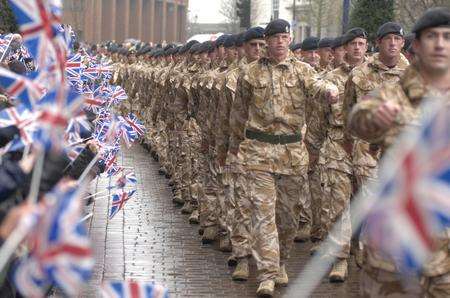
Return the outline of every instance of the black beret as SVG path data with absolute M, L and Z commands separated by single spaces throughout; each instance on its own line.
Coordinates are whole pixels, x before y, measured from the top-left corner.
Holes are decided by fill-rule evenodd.
M 434 27 L 439 27 L 443 26 L 450 27 L 450 9 L 442 7 L 435 7 L 437 8 L 432 8 L 426 11 L 417 21 L 413 27 L 412 32 L 416 34 L 416 37 L 422 30 Z
M 404 51 L 408 52 L 412 52 L 412 45 L 413 41 L 415 38 L 415 34 L 413 33 L 408 35 L 405 38 L 405 43 L 403 49 Z
M 272 21 L 266 26 L 264 36 L 268 37 L 279 33 L 290 33 L 290 23 L 285 20 L 281 19 L 277 19 Z
M 404 36 L 404 31 L 401 25 L 397 23 L 393 22 L 388 22 L 380 26 L 377 32 L 377 38 L 382 38 L 387 35 L 389 34 L 393 34 L 401 36 Z
M 263 39 L 264 37 L 264 28 L 260 27 L 251 27 L 253 28 L 249 28 L 244 34 L 244 42 L 247 42 L 253 39 Z
M 181 51 L 182 46 L 177 46 L 174 50 L 174 54 L 179 54 L 180 49 Z
M 216 39 L 215 43 L 216 41 L 216 48 L 220 47 L 224 45 L 224 43 L 229 35 L 225 34 L 224 34 L 220 36 Z
M 344 36 L 338 36 L 340 37 L 336 37 L 333 41 L 330 48 L 335 49 L 344 45 Z
M 318 50 L 316 49 L 318 49 L 319 39 L 320 38 L 314 37 L 308 37 L 304 40 L 303 41 L 301 45 L 301 49 L 304 51 Z
M 332 44 L 334 40 L 335 39 L 326 37 L 321 39 L 320 40 L 318 46 L 318 48 L 324 48 L 331 47 Z
M 199 47 L 198 53 L 205 53 L 209 51 L 209 43 L 211 42 L 207 41 L 205 42 L 204 42 L 200 44 L 200 49 Z
M 211 53 L 212 52 L 215 50 L 215 45 L 213 41 L 207 41 L 203 43 L 203 44 L 205 48 L 205 52 Z
M 362 38 L 367 39 L 368 36 L 366 31 L 362 28 L 358 27 L 356 27 L 347 31 L 344 36 L 343 44 L 346 44 L 352 41 L 357 38 Z
M 237 37 L 236 43 L 236 47 L 242 47 L 245 41 L 244 40 L 245 32 L 242 32 L 238 34 Z
M 194 54 L 198 54 L 201 49 L 202 45 L 203 44 L 198 43 L 194 44 L 189 50 L 189 53 Z
M 166 51 L 175 47 L 175 45 L 171 44 L 169 44 L 164 47 L 164 51 Z
M 186 46 L 186 51 L 188 50 L 194 45 L 200 43 L 196 40 L 193 40 L 189 41 L 187 44 L 186 42 L 185 48 Z
M 294 52 L 295 51 L 301 49 L 302 43 L 294 43 L 296 44 L 292 44 L 290 47 L 290 50 Z
M 228 48 L 236 46 L 236 44 L 238 36 L 234 34 L 233 35 L 229 35 L 226 39 L 223 45 L 226 48 Z

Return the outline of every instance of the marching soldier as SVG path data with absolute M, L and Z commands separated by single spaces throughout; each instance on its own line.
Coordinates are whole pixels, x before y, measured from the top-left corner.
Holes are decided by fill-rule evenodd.
M 248 70 L 239 77 L 235 97 L 230 114 L 231 142 L 230 153 L 234 155 L 240 165 L 247 171 L 238 177 L 237 185 L 244 193 L 240 200 L 247 200 L 251 207 L 253 247 L 252 252 L 258 267 L 260 284 L 257 291 L 258 295 L 271 297 L 274 292 L 275 282 L 285 286 L 288 282 L 285 266 L 298 227 L 300 206 L 302 202 L 309 201 L 309 194 L 307 178 L 308 153 L 302 139 L 301 131 L 305 121 L 305 107 L 308 95 L 325 93 L 330 97 L 335 97 L 338 93 L 335 86 L 319 79 L 312 68 L 289 55 L 289 45 L 291 41 L 289 23 L 284 20 L 274 20 L 268 24 L 265 30 L 265 37 L 267 44 L 267 57 L 263 57 L 249 66 Z
M 426 12 L 414 25 L 413 31 L 416 35 L 412 45 L 416 58 L 414 64 L 407 68 L 400 80 L 392 83 L 384 83 L 377 89 L 355 105 L 349 116 L 349 130 L 354 134 L 370 144 L 375 144 L 384 150 L 390 146 L 402 128 L 417 121 L 423 113 L 421 103 L 426 99 L 432 99 L 436 96 L 444 98 L 449 106 L 450 104 L 450 11 L 446 8 L 434 8 Z M 425 264 L 418 279 L 412 276 L 404 283 L 394 262 L 381 255 L 377 249 L 369 243 L 365 243 L 365 251 L 364 270 L 361 285 L 362 297 L 450 297 L 450 269 L 449 238 L 448 233 L 436 240 L 437 251 L 433 255 Z

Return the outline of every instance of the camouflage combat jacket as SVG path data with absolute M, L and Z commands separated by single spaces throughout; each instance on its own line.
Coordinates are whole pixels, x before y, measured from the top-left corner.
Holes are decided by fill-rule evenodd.
M 306 104 L 310 104 L 308 98 L 313 98 L 318 92 L 325 91 L 332 87 L 332 84 L 319 79 L 316 72 L 308 65 L 290 56 L 282 62 L 276 63 L 267 58 L 261 58 L 255 63 L 250 65 L 248 69 L 238 80 L 235 99 L 230 114 L 230 152 L 237 155 L 237 163 L 250 170 L 260 170 L 278 174 L 293 175 L 300 174 L 307 168 L 309 161 L 308 153 L 303 141 L 285 144 L 274 144 L 263 142 L 253 139 L 246 138 L 246 131 L 255 131 L 270 135 L 299 135 L 305 123 Z
M 404 71 L 409 64 L 406 58 L 402 54 L 399 61 L 395 67 L 390 68 L 383 64 L 379 59 L 378 53 L 371 57 L 363 64 L 353 69 L 345 87 L 343 114 L 345 123 L 347 123 L 347 117 L 354 105 L 358 102 L 366 95 L 384 82 L 391 83 L 397 82 Z M 367 142 L 360 140 L 356 140 L 353 145 L 352 162 L 355 167 L 369 167 L 373 168 L 377 166 L 380 155 L 380 150 Z M 346 137 L 348 142 L 352 142 L 351 138 L 348 134 Z
M 405 72 L 400 81 L 394 84 L 383 84 L 374 92 L 364 98 L 364 100 L 356 104 L 349 116 L 349 128 L 353 134 L 369 142 L 381 144 L 382 148 L 386 149 L 391 145 L 398 135 L 402 128 L 412 125 L 418 125 L 420 119 L 424 112 L 421 108 L 421 104 L 426 100 L 431 100 L 437 96 L 442 97 L 446 99 L 447 106 L 450 110 L 450 90 L 445 93 L 442 93 L 426 85 L 416 66 L 412 65 Z M 436 247 L 439 248 L 425 265 L 422 274 L 428 277 L 440 275 L 450 272 L 450 253 L 449 255 L 450 236 L 447 231 L 441 238 L 437 240 Z M 386 129 L 381 129 L 373 124 L 370 120 L 379 106 L 388 101 L 394 102 L 402 108 L 392 128 Z M 393 262 L 380 255 L 376 250 L 371 248 L 370 244 L 366 242 L 366 260 L 370 266 L 393 272 L 398 271 Z M 365 240 L 364 233 L 365 229 L 363 229 L 363 240 Z

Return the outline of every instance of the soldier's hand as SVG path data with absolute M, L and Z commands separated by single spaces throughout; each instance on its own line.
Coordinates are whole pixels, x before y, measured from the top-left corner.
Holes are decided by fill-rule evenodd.
M 400 106 L 395 103 L 391 102 L 387 102 L 378 107 L 378 108 L 375 112 L 373 119 L 374 123 L 379 127 L 382 129 L 386 129 L 390 127 L 391 127 L 395 120 L 399 111 L 400 111 Z
M 334 86 L 330 86 L 325 94 L 325 97 L 328 103 L 331 104 L 337 103 L 339 96 L 339 91 L 337 87 L 333 85 Z

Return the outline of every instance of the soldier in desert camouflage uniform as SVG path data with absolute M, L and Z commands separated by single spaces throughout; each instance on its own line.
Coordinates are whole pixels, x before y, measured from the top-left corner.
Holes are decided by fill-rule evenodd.
M 264 296 L 273 296 L 275 283 L 286 285 L 288 281 L 285 267 L 298 225 L 301 201 L 307 201 L 303 197 L 309 195 L 307 179 L 308 155 L 300 133 L 305 121 L 305 107 L 308 97 L 316 94 L 327 93 L 329 97 L 338 96 L 338 91 L 335 86 L 319 79 L 312 68 L 289 55 L 289 45 L 291 41 L 289 23 L 283 20 L 276 20 L 269 23 L 265 30 L 268 57 L 261 58 L 250 66 L 246 72 L 239 77 L 235 97 L 230 114 L 230 153 L 235 155 L 238 164 L 243 166 L 246 171 L 245 175 L 240 175 L 236 184 L 245 193 L 238 199 L 247 201 L 252 207 L 252 236 L 254 240 L 252 252 L 258 266 L 260 284 L 256 294 Z
M 219 102 L 218 111 L 218 121 L 217 125 L 218 129 L 216 139 L 217 157 L 217 161 L 219 165 L 223 170 L 225 189 L 225 203 L 226 227 L 231 239 L 232 250 L 233 254 L 230 258 L 231 263 L 237 259 L 241 260 L 233 274 L 233 279 L 238 280 L 246 280 L 249 274 L 248 265 L 248 258 L 251 254 L 250 243 L 250 231 L 251 227 L 250 218 L 250 206 L 240 204 L 247 202 L 239 200 L 239 194 L 236 190 L 235 185 L 238 175 L 243 173 L 242 167 L 235 165 L 233 161 L 227 158 L 229 146 L 230 126 L 229 118 L 231 107 L 235 97 L 238 76 L 248 68 L 248 63 L 252 63 L 261 57 L 265 43 L 263 39 L 264 29 L 260 27 L 255 27 L 248 30 L 243 36 L 243 45 L 246 55 L 245 57 L 241 59 L 240 66 L 228 71 L 222 91 L 222 97 Z
M 338 67 L 325 75 L 325 79 L 333 83 L 338 87 L 340 96 L 336 102 L 324 102 L 325 125 L 326 137 L 320 149 L 319 161 L 321 182 L 323 189 L 323 194 L 321 202 L 321 208 L 320 216 L 322 233 L 327 233 L 333 225 L 338 225 L 339 229 L 336 233 L 330 235 L 331 240 L 342 246 L 342 250 L 338 254 L 328 252 L 338 259 L 334 265 L 329 275 L 330 281 L 344 281 L 347 276 L 348 268 L 347 260 L 349 256 L 351 232 L 350 214 L 348 207 L 352 193 L 352 168 L 351 157 L 344 148 L 344 130 L 343 112 L 342 110 L 344 98 L 345 85 L 353 68 L 364 63 L 365 48 L 367 49 L 364 37 L 365 33 L 362 31 L 358 34 L 351 34 L 355 30 L 350 30 L 349 36 L 339 39 L 333 44 L 333 48 L 338 51 L 342 48 L 347 48 L 344 62 Z M 352 51 L 353 44 L 361 42 L 361 52 Z
M 384 150 L 390 146 L 403 127 L 416 124 L 423 113 L 421 103 L 427 99 L 441 98 L 445 100 L 444 108 L 450 109 L 450 10 L 446 8 L 435 8 L 428 11 L 418 20 L 413 29 L 416 36 L 412 46 L 416 55 L 416 62 L 407 69 L 399 81 L 392 83 L 384 83 L 374 92 L 355 105 L 349 117 L 349 128 L 352 133 L 371 144 L 376 144 Z M 364 271 L 361 283 L 361 297 L 450 297 L 450 271 L 449 236 L 448 232 L 434 240 L 436 251 L 423 267 L 418 278 L 412 276 L 405 283 L 398 273 L 398 268 L 395 262 L 380 253 L 372 243 L 365 243 L 365 250 Z M 363 227 L 362 238 L 365 242 L 364 234 L 366 230 Z
M 333 62 L 333 53 L 331 47 L 332 43 L 334 39 L 326 37 L 321 39 L 320 40 L 318 44 L 318 54 L 320 58 L 319 66 L 321 71 L 325 73 L 330 71 L 334 69 Z

